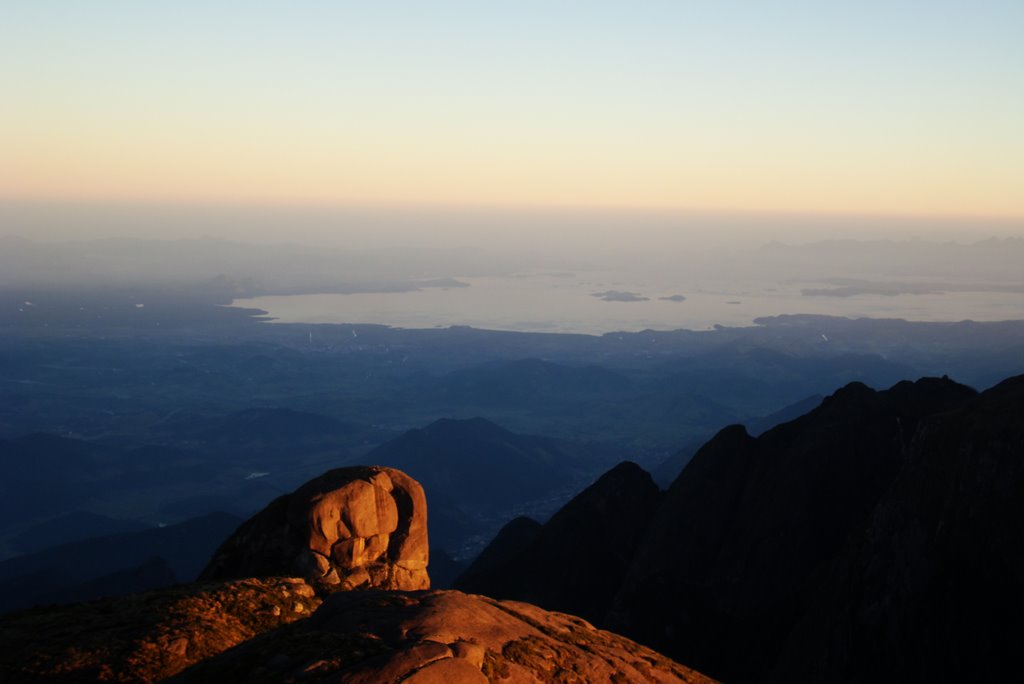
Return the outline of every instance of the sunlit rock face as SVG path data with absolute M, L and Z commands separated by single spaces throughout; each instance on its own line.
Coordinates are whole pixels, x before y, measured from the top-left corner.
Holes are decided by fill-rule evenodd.
M 45 606 L 3 615 L 0 624 L 0 679 L 5 684 L 75 683 L 80 682 L 162 682 L 189 667 L 260 635 L 309 617 L 322 603 L 312 587 L 299 578 L 276 577 L 187 584 L 142 593 L 76 604 Z
M 544 610 L 532 605 L 448 591 L 407 593 L 375 592 L 339 592 L 329 597 L 311 618 L 268 633 L 183 672 L 175 682 L 344 682 L 348 684 L 379 684 L 387 682 L 456 684 L 576 682 L 644 682 L 714 684 L 712 680 L 626 638 L 598 629 L 574 616 Z
M 226 579 L 243 577 L 299 574 L 318 587 L 343 590 L 366 588 L 417 590 L 430 588 L 427 567 L 429 558 L 425 494 L 419 483 L 400 471 L 391 468 L 358 466 L 333 470 L 307 483 L 292 493 L 278 498 L 239 528 L 217 551 L 200 579 Z

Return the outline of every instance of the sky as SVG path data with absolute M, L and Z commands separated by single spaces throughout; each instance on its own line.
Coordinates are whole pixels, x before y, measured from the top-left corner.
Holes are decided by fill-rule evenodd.
M 487 0 L 229 2 L 178 0 L 174 2 L 32 0 L 0 4 L 0 202 L 51 206 L 79 202 L 264 206 L 381 206 L 646 208 L 695 211 L 1024 218 L 1024 3 L 1019 0 L 699 1 Z

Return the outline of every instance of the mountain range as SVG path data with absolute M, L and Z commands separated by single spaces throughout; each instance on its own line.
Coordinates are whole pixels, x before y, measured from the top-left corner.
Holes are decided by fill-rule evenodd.
M 980 394 L 943 377 L 901 383 L 881 392 L 855 382 L 834 393 L 808 414 L 752 438 L 742 426 L 727 427 L 700 449 L 661 499 L 632 465 L 621 464 L 542 525 L 514 520 L 456 582 L 455 586 L 505 599 L 527 600 L 555 610 L 569 603 L 599 625 L 620 632 L 724 681 L 1008 681 L 1018 672 L 1013 638 L 1024 626 L 1017 607 L 1024 598 L 1024 566 L 1018 521 L 1024 501 L 1024 376 L 1018 376 Z M 648 520 L 623 535 L 595 503 L 627 491 L 636 492 L 614 509 L 614 520 Z M 585 590 L 581 565 L 590 584 L 605 583 L 613 588 L 599 593 Z M 576 564 L 549 562 L 551 547 Z M 610 549 L 620 551 L 620 559 L 607 560 Z
M 1024 635 L 1024 534 L 1024 376 L 1016 376 L 980 393 L 945 377 L 903 381 L 881 392 L 858 382 L 846 384 L 803 414 L 754 436 L 742 425 L 727 426 L 699 448 L 665 492 L 635 463 L 621 462 L 546 519 L 514 518 L 456 580 L 456 591 L 421 591 L 426 535 L 421 486 L 392 468 L 350 468 L 332 471 L 271 504 L 232 535 L 210 565 L 202 583 L 92 604 L 39 608 L 6 616 L 1 636 L 19 649 L 4 654 L 0 663 L 13 681 L 39 680 L 120 667 L 144 680 L 175 675 L 182 681 L 527 681 L 595 681 L 860 682 L 1013 681 L 1019 672 L 1019 638 Z M 418 467 L 430 483 L 432 446 L 465 434 L 476 440 L 445 458 L 466 469 L 466 487 L 485 486 L 472 471 L 487 450 L 504 445 L 509 463 L 520 459 L 547 473 L 573 461 L 547 442 L 515 435 L 484 421 L 443 421 L 401 437 L 379 453 Z M 431 486 L 451 497 L 459 491 L 454 482 L 435 479 Z M 343 591 L 367 584 L 392 590 Z M 229 575 L 209 574 L 216 567 L 231 567 Z M 145 570 L 159 576 L 158 561 Z

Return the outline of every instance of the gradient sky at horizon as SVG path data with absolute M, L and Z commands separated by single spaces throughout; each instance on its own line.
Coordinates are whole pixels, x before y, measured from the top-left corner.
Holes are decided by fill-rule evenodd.
M 523 0 L 519 2 L 166 2 L 33 0 L 0 8 L 0 200 L 50 202 L 81 200 L 234 203 L 661 207 L 682 209 L 1024 217 L 1024 3 L 1016 1 L 698 2 L 654 0 L 640 3 Z

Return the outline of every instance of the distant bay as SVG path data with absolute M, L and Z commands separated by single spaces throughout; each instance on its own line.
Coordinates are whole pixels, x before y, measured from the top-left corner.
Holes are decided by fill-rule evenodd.
M 773 282 L 721 283 L 651 282 L 632 274 L 610 272 L 574 274 L 535 274 L 510 277 L 458 278 L 469 287 L 433 287 L 407 292 L 263 296 L 235 300 L 231 306 L 261 309 L 280 323 L 371 323 L 406 328 L 426 328 L 462 325 L 494 330 L 596 334 L 619 331 L 691 329 L 700 330 L 716 326 L 747 326 L 758 317 L 787 314 L 819 314 L 851 317 L 896 318 L 918 321 L 988 321 L 1024 319 L 1024 294 L 1016 292 L 958 291 L 884 295 L 868 293 L 841 297 L 804 296 L 809 282 L 777 283 Z

